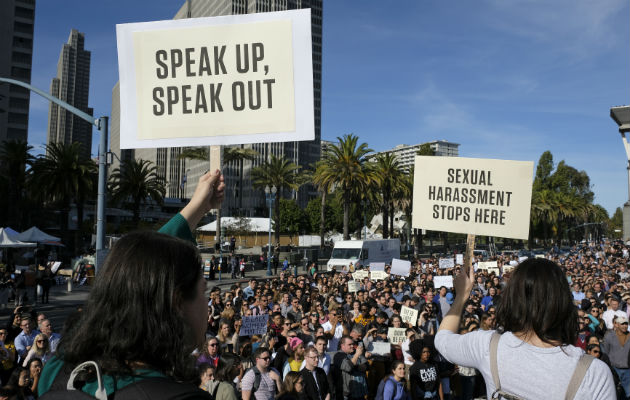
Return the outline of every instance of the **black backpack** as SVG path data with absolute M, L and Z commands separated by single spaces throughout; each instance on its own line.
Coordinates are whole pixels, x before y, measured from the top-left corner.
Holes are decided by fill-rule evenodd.
M 255 365 L 247 370 L 243 376 L 249 371 L 252 370 L 255 375 L 255 377 L 251 392 L 252 397 L 254 394 L 258 389 L 260 385 L 261 379 L 261 373 Z
M 67 367 L 62 367 L 57 375 L 48 391 L 38 398 L 44 400 L 62 400 L 66 399 L 87 400 L 134 400 L 138 399 L 199 400 L 208 400 L 213 399 L 210 394 L 190 384 L 179 383 L 165 377 L 149 377 L 128 385 L 114 393 L 106 394 L 102 384 L 100 369 L 95 362 L 89 361 L 79 365 L 69 373 Z M 99 390 L 92 396 L 74 387 L 74 380 L 79 372 L 87 366 L 95 367 L 97 371 L 97 379 L 99 383 Z

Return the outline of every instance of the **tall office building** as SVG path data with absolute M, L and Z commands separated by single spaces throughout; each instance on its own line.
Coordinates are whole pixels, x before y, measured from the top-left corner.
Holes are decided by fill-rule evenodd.
M 29 83 L 31 78 L 34 21 L 36 0 L 1 0 L 0 5 L 0 77 L 9 78 Z M 28 120 L 30 97 L 30 91 L 16 85 L 0 84 L 0 142 L 7 140 L 15 140 L 28 141 Z
M 58 98 L 91 115 L 94 110 L 88 107 L 91 52 L 84 49 L 84 34 L 72 28 L 67 42 L 63 46 L 59 58 L 57 68 L 57 76 L 51 80 L 50 95 Z M 48 133 L 48 144 L 55 143 L 69 144 L 78 141 L 81 145 L 81 153 L 84 158 L 89 158 L 91 154 L 92 138 L 92 125 L 75 115 L 68 112 L 51 101 L 49 108 Z
M 240 145 L 241 147 L 254 149 L 259 155 L 255 160 L 229 163 L 223 168 L 228 193 L 222 207 L 223 215 L 235 215 L 258 216 L 263 215 L 267 210 L 263 191 L 252 187 L 251 172 L 252 168 L 263 164 L 272 154 L 289 160 L 305 168 L 314 163 L 320 159 L 321 118 L 322 29 L 322 20 L 323 0 L 187 0 L 176 14 L 174 19 L 203 17 L 278 11 L 307 8 L 311 9 L 314 96 L 315 139 L 311 141 L 271 143 L 259 143 Z M 180 198 L 191 198 L 199 177 L 208 170 L 209 160 L 200 161 L 192 160 L 178 160 L 181 148 L 161 148 L 159 149 L 135 149 L 134 153 L 135 159 L 145 159 L 154 162 L 167 185 L 167 197 Z M 293 196 L 303 208 L 309 199 L 317 195 L 312 185 L 305 185 L 297 193 L 286 192 L 285 197 Z M 113 144 L 119 140 L 112 137 L 112 151 L 121 152 Z M 113 102 L 119 102 L 119 96 L 114 96 Z M 115 119 L 113 105 L 112 110 L 112 124 Z M 112 126 L 112 135 L 116 131 Z

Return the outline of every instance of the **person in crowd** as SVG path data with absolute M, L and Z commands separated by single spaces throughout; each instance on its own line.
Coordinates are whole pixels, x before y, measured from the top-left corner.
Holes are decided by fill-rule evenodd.
M 53 328 L 51 323 L 49 319 L 43 319 L 39 325 L 39 329 L 41 333 L 45 335 L 48 339 L 49 345 L 49 349 L 51 354 L 55 354 L 60 340 L 61 339 L 61 335 L 57 333 L 53 332 Z
M 231 353 L 225 353 L 220 356 L 219 359 L 214 382 L 214 387 L 208 389 L 208 393 L 214 393 L 214 400 L 237 400 L 238 398 L 234 382 L 236 378 L 242 375 L 242 366 L 240 357 Z
M 618 298 L 613 296 L 608 300 L 608 306 L 607 310 L 603 313 L 602 318 L 604 321 L 608 330 L 612 330 L 615 329 L 613 322 L 614 317 L 623 317 L 628 318 L 627 314 L 623 311 L 619 309 L 619 303 L 620 303 Z
M 415 361 L 409 370 L 410 390 L 410 396 L 412 400 L 423 399 L 436 400 L 444 398 L 442 387 L 437 367 L 433 362 L 433 348 L 423 342 L 425 341 L 421 339 L 415 340 L 410 344 L 410 352 Z
M 613 368 L 620 379 L 620 383 L 625 393 L 626 397 L 630 397 L 630 367 L 628 358 L 630 354 L 630 335 L 628 332 L 628 318 L 624 315 L 622 316 L 613 316 L 613 329 L 607 332 L 601 345 L 601 349 L 608 357 Z
M 282 388 L 278 396 L 277 395 L 277 400 L 299 400 L 303 397 L 304 383 L 304 379 L 300 373 L 295 371 L 291 371 L 285 378 L 282 384 Z
M 309 347 L 305 353 L 304 367 L 300 371 L 304 383 L 303 386 L 303 398 L 306 400 L 331 400 L 331 395 L 327 376 L 327 372 L 323 368 L 319 367 L 319 351 L 314 347 Z
M 33 324 L 32 320 L 30 316 L 23 316 L 20 321 L 20 327 L 23 331 L 19 334 L 18 334 L 14 341 L 15 347 L 19 357 L 19 361 L 23 361 L 24 357 L 28 354 L 33 345 L 34 340 L 37 335 L 37 332 L 33 330 Z
M 25 357 L 23 363 L 22 361 L 22 366 L 26 367 L 30 360 L 35 358 L 39 359 L 43 366 L 48 360 L 52 355 L 50 351 L 49 341 L 47 336 L 42 333 L 36 335 L 32 346 Z
M 193 384 L 198 375 L 194 368 L 193 350 L 201 346 L 204 340 L 207 327 L 206 282 L 203 276 L 201 259 L 192 234 L 201 218 L 210 210 L 219 207 L 224 195 L 225 183 L 219 170 L 203 175 L 189 203 L 158 232 L 136 232 L 127 234 L 115 242 L 101 268 L 80 315 L 62 338 L 56 355 L 47 362 L 38 385 L 38 395 L 50 392 L 65 392 L 70 371 L 76 368 L 83 376 L 85 384 L 80 389 L 93 397 L 99 388 L 97 378 L 102 382 L 108 396 L 122 390 L 135 399 L 158 398 L 155 392 L 163 393 L 167 390 L 182 396 L 205 396 L 204 392 Z M 85 361 L 95 362 L 100 369 L 84 369 Z M 161 379 L 158 386 L 149 376 Z
M 213 365 L 206 363 L 202 363 L 197 366 L 197 370 L 199 374 L 199 381 L 200 379 L 199 388 L 208 392 L 212 392 L 212 391 L 216 385 L 214 383 L 215 368 Z
M 454 280 L 454 286 L 457 294 L 451 309 L 442 322 L 435 338 L 435 346 L 444 357 L 454 363 L 479 369 L 485 380 L 488 393 L 494 393 L 497 389 L 504 393 L 527 398 L 563 398 L 566 392 L 575 369 L 583 354 L 582 350 L 574 347 L 577 333 L 577 313 L 566 277 L 560 267 L 552 261 L 536 258 L 526 260 L 515 268 L 503 293 L 497 311 L 497 325 L 504 329 L 504 333 L 495 335 L 494 331 L 476 331 L 460 336 L 458 332 L 463 307 L 474 284 L 474 273 L 472 265 L 464 267 Z M 590 384 L 577 386 L 577 398 L 608 399 L 614 396 L 614 387 L 610 370 L 600 360 L 594 360 L 588 368 L 583 379 Z M 500 382 L 494 382 L 490 366 L 496 362 L 503 366 L 500 372 Z M 497 350 L 492 356 L 489 351 L 493 336 Z
M 199 367 L 202 363 L 206 363 L 216 368 L 218 366 L 219 354 L 219 340 L 215 337 L 211 337 L 206 340 L 203 350 L 196 360 L 196 363 Z
M 351 336 L 343 336 L 340 340 L 340 351 L 336 353 L 333 360 L 334 370 L 333 376 L 335 380 L 337 398 L 345 400 L 355 400 L 362 399 L 367 395 L 368 391 L 366 372 L 369 366 L 368 361 L 363 354 L 365 350 L 361 341 L 357 346 Z
M 289 346 L 291 353 L 291 355 L 283 367 L 283 378 L 291 371 L 298 372 L 300 369 L 304 360 L 305 348 L 304 343 L 298 336 L 289 339 Z
M 244 375 L 241 383 L 243 400 L 269 400 L 273 400 L 282 387 L 282 381 L 278 372 L 274 369 L 269 369 L 271 358 L 270 350 L 264 347 L 259 347 L 254 353 L 253 357 L 255 361 L 255 366 L 247 371 Z M 258 387 L 255 386 L 256 382 L 258 382 Z
M 391 372 L 385 377 L 379 385 L 379 394 L 382 388 L 382 396 L 383 400 L 407 400 L 409 396 L 406 389 L 405 382 L 405 365 L 402 361 L 396 360 L 391 363 Z
M 226 351 L 236 353 L 238 349 L 235 346 L 235 342 L 233 334 L 230 331 L 230 324 L 228 320 L 221 320 L 219 323 L 219 331 L 216 337 L 218 341 L 219 345 L 219 351 L 222 353 Z

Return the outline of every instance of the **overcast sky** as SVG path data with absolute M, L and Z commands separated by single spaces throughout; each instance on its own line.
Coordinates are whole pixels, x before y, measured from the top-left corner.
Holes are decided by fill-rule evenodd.
M 609 116 L 610 106 L 630 104 L 630 63 L 629 4 L 623 0 L 515 0 L 399 1 L 393 2 L 336 0 L 324 2 L 323 34 L 322 139 L 332 140 L 347 133 L 355 133 L 375 151 L 386 150 L 398 144 L 414 144 L 440 139 L 460 143 L 460 156 L 537 161 L 544 150 L 551 150 L 556 163 L 562 160 L 590 175 L 596 201 L 611 213 L 627 200 L 626 156 L 615 124 Z M 39 0 L 36 11 L 32 84 L 47 91 L 55 74 L 59 53 L 73 27 L 86 34 L 85 47 L 92 52 L 90 104 L 97 116 L 110 115 L 112 87 L 118 79 L 115 28 L 116 23 L 171 19 L 184 1 L 151 0 L 119 1 Z M 46 141 L 48 103 L 37 95 L 31 97 L 29 140 L 39 154 Z M 95 154 L 99 138 L 95 129 L 92 149 Z

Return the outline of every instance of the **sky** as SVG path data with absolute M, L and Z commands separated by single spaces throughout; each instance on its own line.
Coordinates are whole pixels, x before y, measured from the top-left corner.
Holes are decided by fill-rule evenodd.
M 551 150 L 556 164 L 562 160 L 590 176 L 596 202 L 612 213 L 628 199 L 627 159 L 617 127 L 609 114 L 610 107 L 629 104 L 630 66 L 629 2 L 625 0 L 475 0 L 421 0 L 377 1 L 323 0 L 322 139 L 334 141 L 345 134 L 354 133 L 374 151 L 387 150 L 399 144 L 416 144 L 434 140 L 446 140 L 460 144 L 459 156 L 466 157 L 537 161 L 544 151 Z M 96 116 L 111 115 L 111 90 L 118 79 L 115 24 L 171 19 L 184 0 L 87 1 L 69 0 L 39 0 L 36 9 L 32 85 L 47 90 L 55 74 L 59 54 L 73 27 L 85 34 L 85 47 L 92 53 L 89 103 Z M 46 142 L 48 102 L 33 94 L 30 108 L 29 143 L 35 147 L 35 153 L 41 153 Z M 98 132 L 94 129 L 93 154 L 97 152 Z

